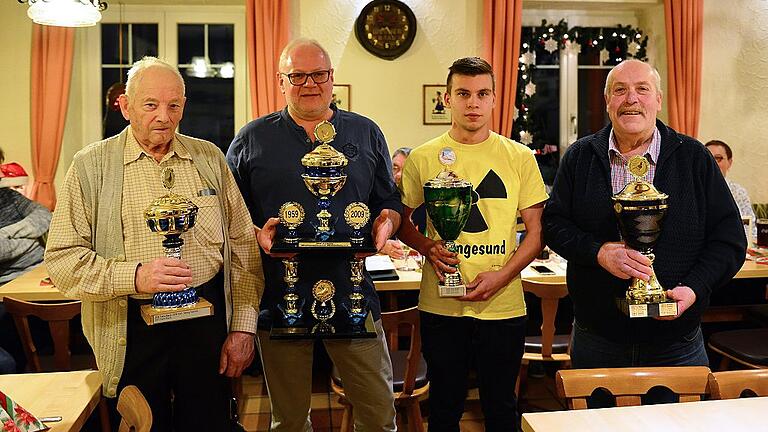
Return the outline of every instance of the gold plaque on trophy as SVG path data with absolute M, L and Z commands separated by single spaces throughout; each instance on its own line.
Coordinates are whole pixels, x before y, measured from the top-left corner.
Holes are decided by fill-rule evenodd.
M 368 222 L 370 218 L 370 211 L 367 205 L 361 202 L 353 202 L 346 207 L 344 214 L 344 218 L 348 225 L 357 230 L 362 229 Z
M 285 202 L 280 208 L 278 212 L 278 216 L 281 224 L 285 225 L 288 229 L 296 229 L 303 221 L 305 214 L 302 206 L 296 202 Z

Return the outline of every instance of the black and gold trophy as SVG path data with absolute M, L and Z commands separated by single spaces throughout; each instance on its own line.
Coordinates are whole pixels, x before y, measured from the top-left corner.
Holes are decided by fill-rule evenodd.
M 451 148 L 445 147 L 438 156 L 443 168 L 439 174 L 423 185 L 424 197 L 427 213 L 433 226 L 449 251 L 457 252 L 455 241 L 461 233 L 469 217 L 472 203 L 472 184 L 468 181 L 460 178 L 449 168 L 456 161 L 456 155 Z M 457 264 L 455 273 L 444 273 L 445 281 L 438 284 L 439 297 L 460 297 L 466 295 L 466 287 Z
M 146 222 L 150 230 L 165 237 L 162 244 L 167 257 L 181 259 L 181 248 L 184 242 L 180 235 L 194 227 L 198 210 L 197 206 L 187 198 L 172 192 L 175 181 L 173 168 L 165 168 L 162 172 L 162 182 L 168 193 L 152 202 L 150 206 L 144 212 Z M 203 298 L 199 297 L 194 287 L 189 287 L 181 291 L 175 292 L 163 292 L 155 293 L 151 304 L 141 306 L 141 315 L 147 324 L 151 325 L 213 315 L 213 305 Z
M 613 196 L 614 210 L 617 217 L 622 238 L 627 246 L 639 252 L 650 259 L 652 273 L 648 282 L 633 277 L 624 298 L 617 299 L 621 308 L 630 318 L 669 316 L 675 316 L 677 312 L 677 302 L 667 300 L 665 292 L 658 281 L 652 267 L 655 257 L 653 250 L 658 240 L 667 208 L 668 195 L 659 191 L 649 182 L 642 180 L 649 170 L 649 161 L 644 156 L 632 156 L 627 163 L 627 169 L 635 179 L 627 184 L 621 192 Z
M 287 202 L 280 207 L 278 216 L 286 232 L 275 239 L 271 252 L 298 254 L 293 258 L 284 260 L 286 290 L 282 304 L 278 306 L 280 313 L 273 322 L 271 338 L 279 339 L 334 338 L 376 337 L 367 301 L 360 286 L 364 278 L 364 260 L 356 257 L 356 253 L 376 252 L 370 233 L 364 231 L 370 220 L 370 211 L 364 202 L 354 202 L 347 205 L 344 212 L 344 220 L 350 228 L 348 236 L 337 233 L 336 224 L 338 217 L 331 213 L 332 198 L 345 186 L 347 178 L 344 168 L 349 164 L 346 156 L 330 145 L 337 133 L 331 122 L 323 121 L 315 127 L 314 134 L 319 145 L 300 160 L 304 170 L 301 176 L 307 189 L 316 199 L 318 211 L 314 219 L 309 221 L 312 228 L 311 236 L 301 235 L 300 228 L 305 221 L 305 211 L 300 203 L 293 201 Z M 330 254 L 350 262 L 350 295 L 343 299 L 334 299 L 338 290 L 332 281 L 325 279 L 304 282 L 312 284 L 309 314 L 304 313 L 305 300 L 301 298 L 297 288 L 299 283 L 298 268 L 302 256 L 321 255 L 326 256 Z M 337 314 L 337 300 L 346 313 Z

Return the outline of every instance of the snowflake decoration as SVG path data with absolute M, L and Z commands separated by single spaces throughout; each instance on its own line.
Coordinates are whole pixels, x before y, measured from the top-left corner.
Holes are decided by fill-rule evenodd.
M 549 52 L 550 53 L 552 53 L 558 50 L 558 45 L 557 41 L 552 38 L 549 38 L 544 44 L 545 50 Z
M 536 92 L 536 86 L 533 82 L 529 82 L 525 87 L 525 94 L 528 96 L 533 96 Z
M 600 59 L 601 64 L 605 64 L 605 63 L 610 57 L 610 55 L 607 49 L 603 48 L 599 53 Z
M 531 133 L 527 131 L 521 131 L 520 134 L 520 142 L 525 145 L 527 146 L 533 143 L 533 137 Z
M 519 110 L 515 105 L 513 108 L 513 119 L 517 119 L 519 115 L 520 111 Z
M 527 66 L 533 65 L 535 62 L 535 54 L 529 51 L 520 56 L 520 63 L 522 63 L 526 65 Z
M 633 41 L 628 45 L 627 50 L 627 52 L 634 57 L 635 57 L 641 47 L 637 42 Z
M 572 41 L 568 40 L 565 44 L 567 50 L 574 54 L 578 54 L 581 53 L 581 45 L 577 43 L 573 43 Z

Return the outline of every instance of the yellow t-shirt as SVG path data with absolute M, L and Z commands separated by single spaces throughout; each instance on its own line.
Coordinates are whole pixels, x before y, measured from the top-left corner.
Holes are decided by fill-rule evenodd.
M 519 209 L 524 209 L 544 201 L 547 197 L 543 181 L 532 151 L 525 146 L 492 132 L 487 140 L 476 144 L 461 144 L 446 134 L 429 141 L 413 150 L 406 161 L 402 178 L 402 202 L 410 208 L 415 208 L 424 202 L 423 185 L 441 171 L 442 166 L 437 156 L 443 148 L 450 147 L 456 155 L 456 162 L 450 167 L 460 178 L 470 181 L 473 186 L 473 207 L 468 221 L 456 242 L 461 262 L 459 268 L 466 283 L 470 282 L 481 272 L 499 269 L 510 259 L 516 246 L 516 215 Z M 438 296 L 437 277 L 430 266 L 425 266 L 422 276 L 419 305 L 419 309 L 431 313 L 449 316 L 467 316 L 490 320 L 511 318 L 526 315 L 526 310 L 519 276 L 488 300 L 479 302 L 459 301 L 454 298 L 442 298 Z M 427 236 L 432 239 L 440 239 L 429 220 L 427 226 Z

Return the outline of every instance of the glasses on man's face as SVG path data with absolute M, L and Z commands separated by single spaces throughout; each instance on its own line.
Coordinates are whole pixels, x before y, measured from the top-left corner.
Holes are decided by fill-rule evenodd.
M 280 73 L 285 76 L 286 76 L 291 84 L 295 86 L 301 86 L 306 84 L 308 78 L 312 77 L 311 78 L 315 84 L 320 84 L 324 83 L 328 81 L 330 77 L 330 70 L 325 70 L 317 71 L 309 73 L 302 73 L 298 72 L 292 73 Z

